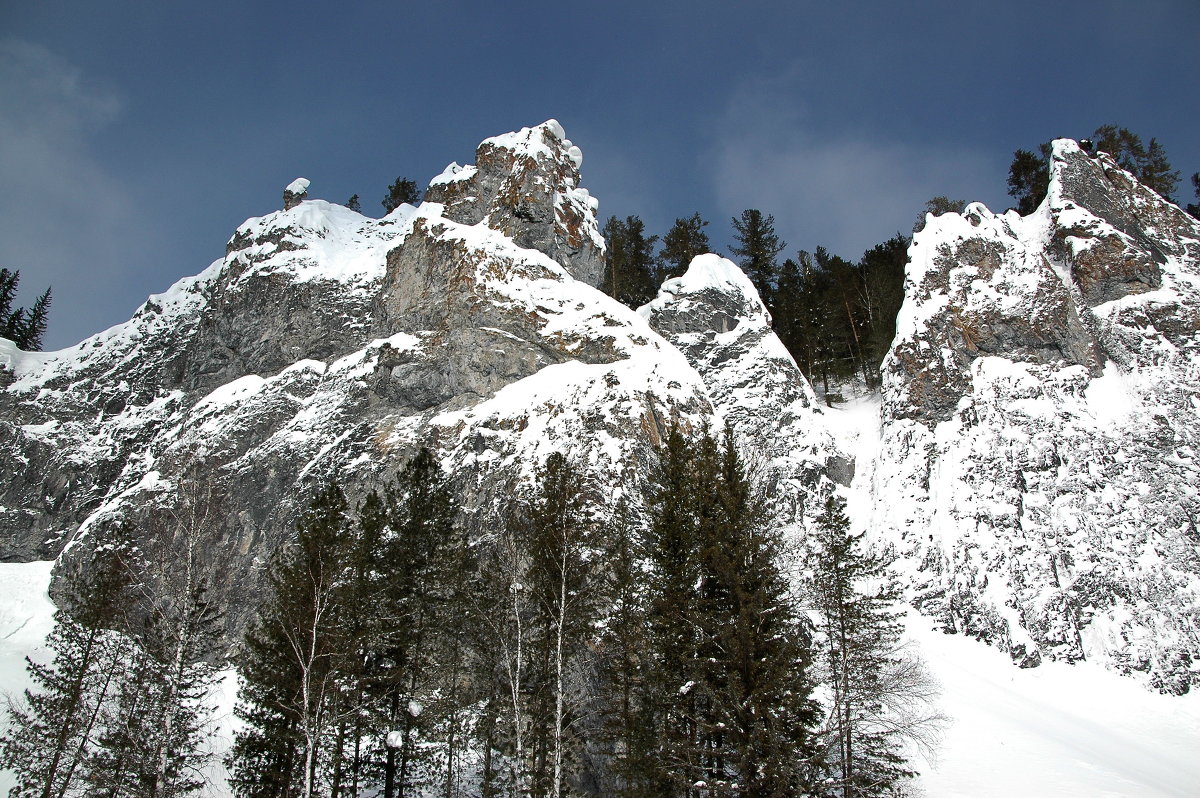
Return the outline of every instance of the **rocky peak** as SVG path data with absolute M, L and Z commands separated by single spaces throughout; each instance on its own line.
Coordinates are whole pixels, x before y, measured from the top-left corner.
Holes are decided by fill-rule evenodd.
M 700 376 L 722 421 L 729 424 L 750 460 L 764 467 L 765 493 L 785 524 L 816 498 L 823 499 L 833 485 L 828 478 L 848 483 L 853 467 L 829 434 L 811 386 L 772 329 L 770 317 L 754 285 L 736 264 L 713 253 L 696 256 L 683 276 L 666 281 L 653 301 L 638 310 L 656 330 L 682 352 Z
M 504 234 L 520 246 L 542 252 L 563 265 L 574 278 L 597 287 L 603 272 L 604 243 L 596 219 L 598 202 L 579 186 L 582 152 L 567 138 L 561 125 L 553 119 L 540 125 L 484 140 L 476 150 L 476 164 L 463 167 L 453 162 L 443 173 L 432 180 L 424 200 L 443 204 L 445 218 L 468 226 L 481 223 Z
M 551 451 L 568 452 L 606 496 L 642 480 L 656 444 L 672 422 L 692 430 L 710 421 L 713 409 L 699 374 L 638 315 L 571 275 L 592 260 L 597 273 L 602 255 L 591 201 L 577 186 L 579 155 L 554 123 L 485 141 L 472 181 L 453 181 L 480 193 L 401 207 L 379 220 L 321 200 L 306 199 L 238 226 L 221 260 L 151 299 L 129 321 L 64 351 L 17 358 L 0 349 L 9 374 L 0 396 L 0 472 L 21 476 L 0 483 L 0 559 L 53 558 L 75 539 L 63 561 L 86 562 L 90 530 L 124 522 L 145 531 L 147 548 L 172 537 L 171 518 L 203 516 L 206 562 L 234 638 L 251 615 L 270 553 L 293 533 L 297 517 L 316 490 L 336 476 L 354 503 L 394 474 L 420 445 L 432 447 L 460 489 L 467 523 L 479 535 Z M 585 231 L 584 243 L 572 249 L 570 231 Z M 302 185 L 288 186 L 292 201 L 302 197 Z
M 310 181 L 305 178 L 297 178 L 284 189 L 283 196 L 284 210 L 290 210 L 302 202 L 306 197 Z

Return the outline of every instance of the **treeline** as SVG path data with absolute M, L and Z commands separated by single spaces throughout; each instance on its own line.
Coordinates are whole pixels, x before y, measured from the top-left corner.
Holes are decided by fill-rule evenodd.
M 271 565 L 264 600 L 236 661 L 241 678 L 236 736 L 226 764 L 235 794 L 249 798 L 444 796 L 865 796 L 897 794 L 911 772 L 901 753 L 936 730 L 930 685 L 903 649 L 883 557 L 865 550 L 835 499 L 807 524 L 813 530 L 803 551 L 788 551 L 780 529 L 770 523 L 729 434 L 686 437 L 677 429 L 666 439 L 638 506 L 604 507 L 596 486 L 562 454 L 553 454 L 537 470 L 535 484 L 518 496 L 479 540 L 467 540 L 456 495 L 431 452 L 418 452 L 392 485 L 352 507 L 335 485 L 321 491 Z M 56 619 L 50 663 L 30 664 L 35 687 L 9 709 L 10 730 L 0 741 L 0 763 L 19 776 L 14 796 L 183 796 L 201 789 L 210 760 L 200 740 L 209 723 L 211 613 L 198 578 L 153 625 L 135 629 L 127 617 L 147 579 L 145 562 L 127 540 L 103 547 Z
M 749 208 L 731 220 L 734 241 L 729 254 L 751 279 L 772 316 L 773 327 L 809 381 L 822 387 L 828 402 L 837 396 L 830 389 L 847 380 L 859 381 L 869 389 L 879 387 L 879 368 L 896 332 L 896 317 L 903 300 L 903 280 L 910 238 L 901 232 L 868 250 L 856 261 L 847 260 L 819 246 L 812 252 L 802 250 L 780 261 L 788 246 L 775 232 L 774 216 Z M 634 309 L 653 299 L 661 282 L 684 273 L 693 256 L 711 251 L 705 221 L 697 214 L 677 220 L 664 236 L 648 235 L 640 217 L 610 217 L 602 230 L 608 246 L 602 291 Z M 1147 143 L 1126 128 L 1105 124 L 1083 142 L 1087 148 L 1108 153 L 1143 184 L 1172 201 L 1181 173 L 1173 170 L 1162 145 L 1153 138 Z M 1015 150 L 1008 175 L 1008 191 L 1021 215 L 1033 213 L 1048 191 L 1050 143 L 1043 143 L 1036 152 Z M 961 212 L 967 203 L 940 195 L 929 200 L 913 227 L 914 234 L 924 226 L 925 213 Z M 1200 172 L 1190 178 L 1200 201 Z M 1185 210 L 1200 219 L 1200 204 L 1192 203 Z
M 245 644 L 238 715 L 243 722 L 229 760 L 234 789 L 247 798 L 378 795 L 507 796 L 771 796 L 892 794 L 911 773 L 901 754 L 904 742 L 929 735 L 937 721 L 928 681 L 902 650 L 883 558 L 863 550 L 835 500 L 811 524 L 819 531 L 801 565 L 815 573 L 801 594 L 787 573 L 782 533 L 765 518 L 730 435 L 687 438 L 676 429 L 663 446 L 646 495 L 644 519 L 626 505 L 601 513 L 596 487 L 561 454 L 551 455 L 537 471 L 535 486 L 510 506 L 491 534 L 469 541 L 455 522 L 461 513 L 446 477 L 428 450 L 419 452 L 391 488 L 351 508 L 335 486 L 319 495 L 271 571 L 269 596 Z
M 903 281 L 909 238 L 901 233 L 869 250 L 855 263 L 830 253 L 822 246 L 779 260 L 788 245 L 776 234 L 774 217 L 749 208 L 731 220 L 735 239 L 730 253 L 756 287 L 773 320 L 773 327 L 809 381 L 824 386 L 826 398 L 832 402 L 831 384 L 848 379 L 862 380 L 867 387 L 877 387 L 879 367 L 895 333 L 895 318 L 903 298 Z M 655 253 L 658 236 L 646 234 L 644 223 L 638 217 L 610 218 L 603 229 L 607 244 L 606 269 L 601 289 L 632 308 L 653 300 L 662 281 L 683 274 L 693 257 L 711 251 L 705 228 L 709 223 L 695 214 L 678 220 L 662 238 L 662 247 Z

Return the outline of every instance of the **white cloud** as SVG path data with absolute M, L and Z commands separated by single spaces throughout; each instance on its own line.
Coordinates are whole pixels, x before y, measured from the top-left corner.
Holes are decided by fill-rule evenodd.
M 978 187 L 994 183 L 997 169 L 994 153 L 984 154 L 965 148 L 890 140 L 885 130 L 839 132 L 833 135 L 819 132 L 811 117 L 795 107 L 796 81 L 787 77 L 744 89 L 729 105 L 718 123 L 712 160 L 714 193 L 723 211 L 733 216 L 745 208 L 757 208 L 776 217 L 776 230 L 789 244 L 788 254 L 820 245 L 851 259 L 899 231 L 907 235 L 927 200 L 939 194 L 969 201 L 990 199 L 978 196 Z
M 40 45 L 9 38 L 0 42 L 0 177 L 0 265 L 20 270 L 25 297 L 53 284 L 55 293 L 48 338 L 61 344 L 95 331 L 105 321 L 104 283 L 114 275 L 95 272 L 96 264 L 121 263 L 135 236 L 133 204 L 123 183 L 106 169 L 91 149 L 91 137 L 120 116 L 121 102 L 115 92 L 90 79 L 65 59 Z

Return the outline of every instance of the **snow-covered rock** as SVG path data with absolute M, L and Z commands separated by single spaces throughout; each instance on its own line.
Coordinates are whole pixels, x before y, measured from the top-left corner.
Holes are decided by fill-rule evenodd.
M 434 448 L 462 491 L 467 524 L 480 535 L 494 528 L 495 514 L 552 451 L 563 451 L 587 473 L 601 504 L 642 479 L 656 443 L 674 420 L 692 430 L 713 414 L 704 383 L 682 354 L 654 332 L 643 318 L 571 275 L 595 278 L 603 252 L 592 203 L 577 185 L 579 157 L 556 122 L 483 142 L 476 167 L 455 172 L 478 177 L 470 192 L 435 202 L 440 176 L 422 207 L 402 206 L 382 219 L 369 219 L 338 205 L 310 199 L 239 226 L 223 259 L 150 300 L 127 322 L 58 353 L 8 353 L 0 402 L 0 469 L 15 476 L 0 483 L 0 558 L 54 558 L 73 540 L 62 565 L 86 562 L 89 532 L 94 526 L 130 522 L 151 548 L 184 520 L 198 517 L 217 594 L 228 608 L 229 631 L 236 635 L 255 606 L 263 568 L 318 488 L 335 479 L 355 502 L 390 478 L 422 444 Z
M 1096 661 L 1125 672 L 1145 672 L 1157 688 L 1181 693 L 1200 680 L 1200 495 L 1200 224 L 1120 170 L 1108 155 L 1090 156 L 1070 140 L 1053 145 L 1050 191 L 1043 205 L 1031 216 L 995 215 L 979 204 L 933 219 L 913 240 L 897 336 L 885 364 L 881 448 L 870 479 L 869 526 L 894 541 L 906 558 L 914 604 L 938 619 L 945 630 L 983 638 L 1009 651 L 1020 664 L 1032 665 L 1044 658 Z
M 484 140 L 477 149 L 475 165 L 463 167 L 454 162 L 430 184 L 425 201 L 444 204 L 444 217 L 470 226 L 481 222 L 508 237 L 520 246 L 541 251 L 562 264 L 573 277 L 593 286 L 600 285 L 605 247 L 596 219 L 597 201 L 579 184 L 583 153 L 566 137 L 562 126 L 554 119 L 537 126 Z
M 656 298 L 638 310 L 658 332 L 680 350 L 701 376 L 722 422 L 728 423 L 748 461 L 759 470 L 763 488 L 780 521 L 788 523 L 821 504 L 835 482 L 849 483 L 853 467 L 830 433 L 825 413 L 806 378 L 771 327 L 769 314 L 752 282 L 736 264 L 713 253 L 696 256 L 683 276 L 665 281 Z

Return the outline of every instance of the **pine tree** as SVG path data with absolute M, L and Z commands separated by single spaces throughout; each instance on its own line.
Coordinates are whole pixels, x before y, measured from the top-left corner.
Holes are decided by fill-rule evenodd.
M 81 571 L 64 574 L 67 581 L 64 604 L 55 614 L 55 624 L 46 642 L 53 659 L 43 664 L 27 658 L 27 669 L 35 686 L 25 692 L 23 704 L 11 700 L 8 706 L 8 730 L 0 739 L 0 767 L 13 771 L 17 782 L 10 792 L 11 798 L 72 798 L 86 793 L 87 764 L 95 749 L 101 730 L 101 719 L 111 700 L 131 650 L 130 639 L 113 630 L 121 624 L 129 583 L 128 561 L 133 551 L 129 530 L 121 529 L 96 544 L 90 565 Z
M 347 208 L 353 211 L 361 213 L 361 202 L 358 194 L 353 194 L 346 203 Z
M 603 292 L 632 308 L 637 308 L 653 299 L 656 293 L 653 249 L 658 236 L 646 237 L 644 224 L 639 217 L 630 216 L 623 220 L 611 216 L 603 228 L 606 245 L 606 264 L 605 273 L 600 287 Z
M 387 195 L 383 198 L 382 203 L 386 213 L 390 213 L 403 204 L 416 205 L 420 202 L 421 192 L 414 180 L 399 177 L 389 186 Z
M 12 303 L 15 299 L 21 272 L 0 268 L 0 336 L 11 340 L 20 348 L 26 351 L 39 351 L 42 345 L 52 293 L 50 287 L 38 297 L 29 309 L 21 308 L 12 309 Z
M 1022 215 L 1028 215 L 1034 211 L 1045 197 L 1049 187 L 1049 172 L 1050 144 L 1047 142 L 1040 145 L 1038 154 L 1022 149 L 1015 150 L 1007 181 L 1008 192 L 1017 202 L 1016 210 Z
M 663 238 L 663 246 L 657 257 L 658 268 L 656 277 L 657 283 L 684 274 L 694 257 L 710 251 L 709 239 L 703 228 L 708 225 L 708 221 L 702 219 L 699 213 L 695 213 L 689 218 L 677 218 L 669 231 Z
M 774 295 L 778 274 L 777 258 L 787 245 L 777 237 L 774 227 L 774 217 L 770 215 L 765 216 L 757 209 L 748 209 L 732 219 L 736 244 L 729 249 L 743 270 L 752 281 L 769 310 L 774 307 Z
M 604 597 L 608 612 L 597 648 L 601 655 L 597 667 L 600 677 L 595 704 L 602 718 L 600 736 L 609 764 L 609 782 L 604 793 L 630 798 L 655 794 L 649 787 L 655 776 L 653 716 L 646 709 L 645 690 L 649 645 L 644 568 L 638 522 L 632 515 L 627 504 L 622 500 L 614 511 L 610 527 L 609 544 L 603 554 L 605 569 Z
M 1194 173 L 1190 179 L 1194 188 L 1197 199 L 1200 200 L 1200 173 Z M 1193 217 L 1200 219 L 1200 202 L 1196 203 L 1189 203 L 1186 209 Z
M 917 659 L 906 652 L 901 643 L 901 629 L 896 605 L 900 597 L 894 583 L 887 578 L 888 558 L 863 549 L 862 534 L 852 532 L 840 501 L 830 496 L 815 524 L 810 565 L 813 575 L 812 589 L 820 619 L 825 677 L 829 692 L 824 755 L 833 781 L 826 783 L 833 794 L 846 798 L 900 794 L 902 781 L 913 774 L 901 753 L 906 742 L 927 743 L 937 732 L 942 718 L 931 708 L 937 689 Z
M 269 596 L 259 620 L 247 635 L 237 715 L 246 725 L 236 736 L 230 757 L 231 783 L 240 796 L 314 796 L 324 775 L 322 766 L 332 747 L 326 735 L 336 720 L 337 679 L 344 668 L 344 574 L 349 524 L 345 499 L 340 490 L 332 486 L 319 493 L 298 526 L 296 542 L 281 551 L 268 577 Z

